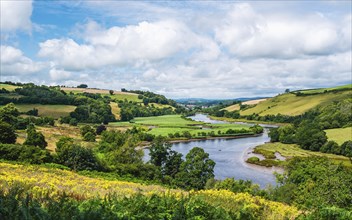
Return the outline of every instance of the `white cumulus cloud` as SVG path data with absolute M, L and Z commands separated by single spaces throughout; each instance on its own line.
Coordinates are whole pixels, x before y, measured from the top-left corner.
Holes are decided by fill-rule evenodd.
M 31 22 L 30 18 L 32 13 L 32 1 L 30 0 L 18 0 L 14 1 L 7 0 L 3 1 L 0 1 L 1 15 L 0 14 L 1 26 L 1 31 L 15 31 L 20 29 L 21 30 L 30 30 L 31 28 Z
M 36 62 L 27 57 L 23 55 L 22 51 L 18 49 L 11 46 L 1 45 L 1 58 L 0 62 L 1 70 L 1 75 L 7 76 L 14 75 L 19 75 L 35 73 L 41 71 L 44 67 L 45 69 L 45 64 L 40 62 Z

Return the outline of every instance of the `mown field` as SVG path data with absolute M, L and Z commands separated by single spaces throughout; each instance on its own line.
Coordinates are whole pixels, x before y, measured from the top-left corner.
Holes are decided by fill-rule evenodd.
M 254 113 L 261 115 L 261 116 L 266 115 L 275 115 L 280 114 L 293 116 L 301 114 L 319 105 L 324 105 L 333 101 L 339 100 L 351 97 L 352 91 L 342 91 L 335 93 L 324 93 L 315 95 L 307 96 L 297 96 L 293 94 L 289 93 L 276 96 L 265 101 L 259 103 L 254 107 L 244 110 L 239 113 L 242 115 L 250 115 Z
M 271 155 L 269 154 L 273 154 L 276 152 L 280 153 L 283 156 L 289 159 L 289 158 L 296 157 L 306 157 L 313 156 L 326 157 L 336 163 L 342 163 L 347 166 L 352 167 L 351 161 L 350 161 L 348 157 L 343 156 L 339 155 L 323 153 L 321 152 L 317 152 L 306 150 L 300 148 L 295 144 L 285 144 L 277 142 L 273 143 L 268 143 L 255 147 L 255 151 L 260 152 L 265 156 L 266 154 Z
M 331 129 L 325 130 L 327 136 L 329 141 L 330 140 L 335 141 L 336 143 L 340 145 L 344 143 L 346 141 L 351 140 L 352 142 L 352 127 L 347 127 L 345 128 L 341 128 Z
M 176 201 L 188 198 L 190 202 L 202 204 L 202 202 L 207 204 L 230 212 L 234 215 L 245 211 L 263 219 L 293 219 L 301 213 L 297 208 L 277 202 L 269 201 L 257 196 L 252 196 L 247 193 L 235 193 L 225 190 L 207 190 L 193 191 L 189 192 L 175 189 L 168 189 L 164 187 L 156 185 L 147 185 L 113 179 L 108 180 L 103 178 L 93 178 L 81 175 L 67 170 L 63 170 L 46 166 L 9 164 L 5 162 L 0 162 L 0 187 L 5 190 L 20 184 L 26 186 L 26 192 L 31 194 L 31 197 L 40 199 L 49 197 L 54 199 L 59 197 L 64 193 L 70 197 L 79 200 L 81 204 L 86 200 L 94 198 L 102 198 L 106 203 L 112 199 L 106 196 L 113 194 L 115 198 L 127 199 L 134 195 L 141 195 L 147 198 L 145 200 L 154 201 L 148 199 L 156 196 L 169 197 L 174 197 Z M 141 211 L 144 207 L 140 207 Z M 158 210 L 153 211 L 158 213 Z M 196 205 L 195 207 L 202 207 Z M 162 204 L 156 205 L 161 206 Z
M 67 105 L 51 105 L 33 104 L 18 104 L 14 105 L 17 107 L 20 112 L 26 112 L 35 108 L 38 109 L 38 116 L 50 116 L 56 119 L 62 116 L 68 116 L 70 112 L 74 111 L 76 107 L 77 106 Z
M 97 93 L 107 95 L 114 99 L 119 100 L 125 100 L 136 102 L 142 102 L 142 100 L 140 99 L 138 99 L 138 94 L 125 92 L 118 91 L 114 91 L 114 95 L 110 95 L 109 90 L 102 89 L 84 88 L 76 88 L 62 87 L 60 88 L 66 92 L 72 92 L 75 94 L 86 92 L 89 93 Z
M 191 133 L 192 137 L 198 138 L 203 137 L 205 136 L 199 133 L 205 132 L 208 137 L 210 132 L 214 132 L 215 135 L 218 135 L 219 130 L 223 135 L 228 129 L 239 130 L 243 130 L 242 134 L 247 134 L 252 133 L 247 125 L 233 124 L 209 124 L 201 122 L 189 120 L 182 118 L 181 115 L 163 115 L 165 116 L 145 117 L 134 118 L 131 122 L 120 122 L 110 123 L 109 126 L 120 127 L 128 127 L 130 128 L 134 126 L 140 127 L 148 130 L 148 133 L 155 135 L 159 135 L 167 137 L 169 134 L 182 133 L 187 131 Z

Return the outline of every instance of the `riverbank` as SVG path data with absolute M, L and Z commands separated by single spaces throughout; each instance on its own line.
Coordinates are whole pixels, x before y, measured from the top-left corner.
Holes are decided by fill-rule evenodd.
M 264 162 L 259 162 L 255 164 L 261 164 L 266 165 L 264 164 L 272 165 L 276 164 L 281 165 L 285 163 L 281 158 L 288 160 L 293 157 L 310 157 L 312 156 L 325 157 L 337 164 L 341 163 L 348 167 L 352 167 L 352 164 L 349 158 L 344 156 L 312 151 L 306 150 L 299 148 L 299 146 L 295 144 L 285 144 L 278 142 L 273 143 L 267 143 L 260 145 L 256 146 L 250 150 L 253 154 L 246 153 L 253 157 L 257 157 L 261 161 L 266 161 Z M 251 157 L 247 157 L 246 160 L 247 160 Z M 281 161 L 278 163 L 274 161 Z
M 261 134 L 246 134 L 227 136 L 223 136 L 205 137 L 198 138 L 182 139 L 166 139 L 166 141 L 173 144 L 176 143 L 184 143 L 198 141 L 214 140 L 221 139 L 235 139 L 253 137 L 257 137 L 263 135 L 263 133 L 259 133 Z M 145 149 L 150 147 L 151 142 L 148 142 L 144 141 L 146 142 L 141 142 L 140 147 L 139 145 L 137 149 Z
M 213 120 L 216 120 L 230 122 L 230 123 L 237 122 L 253 124 L 261 124 L 265 125 L 280 126 L 288 125 L 288 123 L 279 123 L 275 122 L 259 121 L 253 120 L 241 119 L 237 119 L 222 117 L 211 116 L 209 115 L 208 117 Z

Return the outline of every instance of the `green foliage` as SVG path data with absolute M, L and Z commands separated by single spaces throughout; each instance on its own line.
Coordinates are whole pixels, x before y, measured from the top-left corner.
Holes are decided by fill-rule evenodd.
M 92 126 L 88 125 L 85 125 L 80 128 L 80 131 L 83 138 L 83 140 L 91 142 L 94 142 L 95 140 L 95 130 Z
M 202 148 L 194 147 L 186 156 L 186 160 L 182 163 L 180 168 L 180 172 L 176 174 L 176 179 L 177 185 L 183 188 L 188 189 L 203 189 L 205 186 L 208 179 L 214 178 L 214 170 L 215 162 L 209 158 L 209 154 L 205 152 Z
M 95 136 L 96 138 L 95 134 L 91 132 L 88 132 L 84 134 L 83 139 L 84 141 L 91 142 L 95 142 Z
M 74 143 L 73 139 L 65 137 L 62 137 L 57 143 L 56 153 L 55 160 L 58 163 L 66 166 L 69 167 L 74 170 L 100 170 L 102 169 L 96 157 L 91 149 L 85 148 L 79 145 Z
M 215 181 L 214 186 L 210 188 L 217 189 L 225 189 L 235 193 L 248 193 L 252 195 L 265 195 L 266 193 L 265 191 L 260 189 L 259 185 L 251 183 L 253 182 L 249 180 L 236 180 L 233 178 L 227 178 L 224 180 L 219 180 Z
M 300 147 L 304 149 L 308 149 L 314 151 L 319 151 L 322 146 L 326 143 L 327 139 L 325 132 L 319 129 L 319 127 L 307 121 L 307 122 L 302 123 L 302 125 L 297 129 L 296 136 L 296 140 Z
M 27 137 L 24 143 L 22 144 L 26 145 L 35 146 L 42 148 L 40 149 L 45 149 L 47 145 L 47 143 L 43 134 L 39 132 L 37 132 L 33 124 L 30 124 L 27 129 Z
M 310 157 L 306 158 L 295 158 L 290 161 L 286 168 L 285 174 L 281 177 L 279 179 L 282 185 L 277 188 L 276 195 L 276 199 L 296 205 L 302 208 L 307 209 L 335 206 L 341 208 L 348 209 L 352 209 L 352 194 L 351 190 L 352 182 L 352 170 L 340 165 L 336 165 L 325 158 L 319 157 Z
M 136 117 L 145 117 L 152 116 L 169 115 L 177 113 L 170 107 L 168 108 L 159 108 L 155 107 L 152 105 L 144 106 L 146 105 L 139 105 L 133 102 L 128 102 L 127 100 L 119 103 L 119 108 L 121 109 L 120 114 L 121 121 L 129 121 Z
M 48 196 L 41 198 L 35 198 L 26 192 L 26 188 L 20 185 L 10 188 L 8 192 L 2 189 L 0 191 L 0 218 L 3 219 L 147 219 L 218 219 L 237 219 L 236 215 L 244 217 L 244 213 L 234 213 L 221 207 L 209 203 L 197 198 L 185 197 L 179 199 L 174 196 L 160 196 L 154 195 L 149 197 L 139 194 L 129 197 L 122 198 L 112 195 L 107 196 L 103 199 L 99 198 L 95 198 L 87 199 L 83 202 L 71 197 L 64 193 L 60 195 L 55 199 Z
M 295 129 L 293 125 L 285 125 L 287 126 L 282 126 L 278 128 L 279 137 L 279 141 L 283 143 L 290 144 L 295 143 Z
M 150 158 L 151 156 L 150 162 L 159 168 L 164 182 L 171 184 L 172 182 L 171 178 L 172 179 L 179 173 L 181 164 L 183 162 L 182 158 L 182 154 L 170 149 L 172 145 L 165 141 L 160 137 L 157 137 L 153 142 L 150 148 L 150 154 L 149 152 Z
M 0 121 L 0 143 L 11 144 L 17 143 L 16 142 L 17 137 L 14 128 L 9 124 L 5 122 Z
M 0 144 L 0 158 L 6 160 L 18 161 L 31 163 L 35 164 L 39 164 L 51 162 L 52 158 L 50 154 L 47 150 L 41 150 L 40 148 L 33 146 L 26 146 L 14 144 Z
M 18 117 L 20 113 L 19 112 L 13 103 L 11 103 L 1 107 L 0 108 L 0 121 L 5 122 L 11 125 L 15 125 L 17 122 L 17 117 Z

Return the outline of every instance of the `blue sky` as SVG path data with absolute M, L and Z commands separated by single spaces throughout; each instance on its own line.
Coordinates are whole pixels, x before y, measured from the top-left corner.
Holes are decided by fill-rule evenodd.
M 149 90 L 163 94 L 171 98 L 191 97 L 212 98 L 229 98 L 263 96 L 271 96 L 281 92 L 287 88 L 292 89 L 327 87 L 351 83 L 352 60 L 351 45 L 351 1 L 108 1 L 11 1 L 1 0 L 1 81 L 33 82 L 38 84 L 75 86 L 85 82 L 91 87 L 114 89 L 124 88 Z

